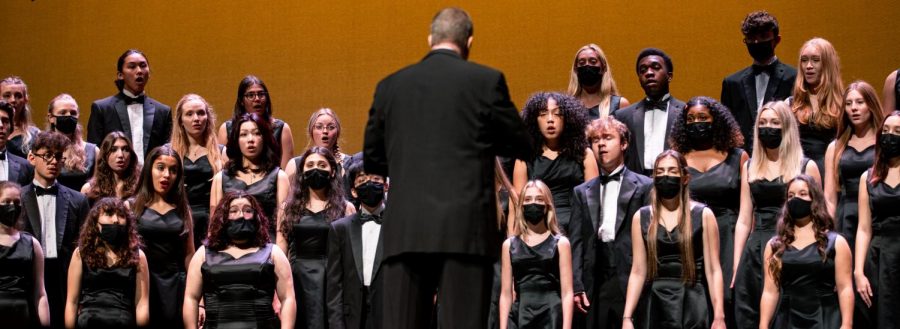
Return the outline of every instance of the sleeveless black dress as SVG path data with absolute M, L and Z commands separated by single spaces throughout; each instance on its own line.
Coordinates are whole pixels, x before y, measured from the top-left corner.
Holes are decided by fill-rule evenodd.
M 24 232 L 20 232 L 19 239 L 10 246 L 0 246 L 0 318 L 4 327 L 15 328 L 36 328 L 39 324 L 34 295 L 34 252 L 32 236 Z
M 561 299 L 559 259 L 558 246 L 559 237 L 550 235 L 542 242 L 534 246 L 528 246 L 524 241 L 517 237 L 510 238 L 510 246 L 509 250 L 516 298 L 511 307 L 508 324 L 510 329 L 521 328 L 562 329 L 563 317 Z
M 896 72 L 896 79 L 894 89 L 895 105 L 895 109 L 893 110 L 900 110 L 900 70 L 899 68 Z
M 83 172 L 73 171 L 63 167 L 60 171 L 57 182 L 76 191 L 80 191 L 82 187 L 93 175 L 95 167 L 96 157 L 96 146 L 95 144 L 84 142 L 85 160 L 85 169 Z
M 610 98 L 610 102 L 609 106 L 608 115 L 612 115 L 615 111 L 619 109 L 621 100 L 621 97 L 613 94 Z M 598 105 L 592 107 L 588 109 L 587 114 L 588 120 L 591 121 L 601 118 L 600 117 L 599 103 Z
M 226 193 L 230 191 L 245 191 L 254 197 L 259 204 L 269 221 L 269 234 L 271 242 L 275 242 L 275 236 L 276 221 L 275 217 L 277 206 L 277 179 L 280 168 L 276 167 L 260 180 L 248 185 L 243 181 L 235 177 L 228 175 L 227 171 L 223 171 L 222 180 L 222 191 Z
M 839 168 L 839 182 L 841 189 L 837 206 L 835 220 L 837 225 L 836 230 L 846 238 L 851 250 L 855 245 L 855 237 L 858 225 L 858 203 L 859 185 L 860 175 L 871 167 L 874 161 L 874 144 L 861 151 L 858 151 L 852 147 L 847 146 L 840 156 Z
M 801 146 L 805 156 L 815 162 L 819 168 L 820 177 L 824 177 L 824 158 L 829 144 L 835 139 L 836 129 L 834 128 L 827 129 L 813 126 L 809 124 L 803 124 L 798 122 L 798 126 L 800 135 Z
M 327 247 L 330 227 L 329 221 L 325 219 L 325 210 L 315 213 L 305 209 L 301 218 L 292 224 L 291 233 L 288 237 L 289 260 L 291 265 L 294 282 L 295 297 L 297 301 L 297 317 L 296 328 L 324 329 L 328 328 L 325 299 Z
M 872 218 L 872 237 L 866 257 L 866 267 L 864 271 L 870 283 L 874 295 L 872 307 L 869 311 L 874 321 L 872 328 L 900 328 L 900 312 L 897 307 L 900 303 L 900 207 L 898 203 L 900 199 L 900 186 L 890 187 L 882 181 L 875 185 L 867 182 L 867 190 L 869 194 Z
M 236 258 L 224 252 L 206 250 L 206 259 L 201 268 L 203 279 L 203 294 L 205 302 L 206 318 L 205 328 L 213 329 L 220 328 L 280 328 L 279 322 L 272 307 L 272 302 L 277 282 L 274 263 L 270 260 L 273 244 L 267 244 L 256 251 Z
M 201 156 L 196 162 L 192 161 L 187 157 L 183 158 L 185 190 L 190 207 L 193 221 L 194 245 L 197 248 L 202 245 L 202 241 L 206 239 L 208 231 L 208 224 L 210 208 L 210 195 L 212 179 L 215 174 L 209 160 L 208 156 Z
M 540 179 L 550 188 L 556 210 L 557 221 L 561 229 L 567 234 L 569 221 L 571 213 L 571 198 L 574 187 L 584 183 L 584 168 L 582 163 L 572 158 L 560 155 L 555 159 L 552 160 L 540 154 L 534 161 L 527 163 L 527 176 L 531 179 Z
M 682 280 L 682 269 L 683 265 L 680 248 L 681 227 L 678 226 L 668 233 L 665 227 L 658 223 L 651 224 L 651 206 L 646 206 L 640 209 L 640 219 L 642 234 L 646 244 L 647 239 L 656 239 L 657 255 L 657 275 L 653 278 L 648 277 L 648 281 L 644 286 L 638 306 L 633 316 L 634 327 L 641 329 L 680 329 L 684 328 L 707 329 L 712 323 L 712 315 L 713 311 L 706 286 L 703 252 L 703 235 L 702 214 L 705 207 L 701 205 L 696 205 L 691 208 L 690 216 L 692 250 L 694 256 L 695 280 L 686 284 Z M 656 236 L 648 236 L 649 225 L 658 225 Z
M 839 329 L 841 325 L 841 317 L 839 300 L 835 290 L 835 242 L 837 238 L 837 233 L 829 232 L 825 253 L 825 261 L 819 252 L 817 243 L 812 243 L 800 249 L 788 245 L 782 256 L 782 266 L 780 284 L 780 301 L 771 328 L 776 329 Z
M 76 323 L 76 328 L 95 329 L 104 328 L 115 329 L 136 327 L 135 305 L 134 301 L 135 297 L 137 274 L 137 267 L 124 267 L 96 269 L 89 268 L 83 261 L 83 267 L 79 308 Z
M 147 207 L 138 220 L 138 230 L 144 244 L 143 249 L 147 259 L 149 270 L 149 288 L 150 297 L 149 301 L 150 323 L 152 327 L 171 329 L 183 327 L 182 309 L 186 275 L 186 270 L 184 265 L 186 242 L 187 237 L 182 233 L 184 229 L 184 222 L 173 209 L 163 214 Z
M 35 138 L 41 131 L 40 129 L 34 126 L 28 126 L 26 129 L 27 133 L 31 135 L 27 144 L 24 140 L 24 135 L 18 135 L 14 137 L 8 139 L 7 144 L 7 151 L 20 157 L 27 159 L 27 155 L 30 150 Z M 80 190 L 80 187 L 77 189 Z

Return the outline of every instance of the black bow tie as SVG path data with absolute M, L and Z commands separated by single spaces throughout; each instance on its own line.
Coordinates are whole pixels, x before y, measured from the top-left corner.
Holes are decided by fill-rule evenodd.
M 55 184 L 48 188 L 44 188 L 36 185 L 34 185 L 34 189 L 36 194 L 36 196 L 40 196 L 47 195 L 57 196 L 58 190 L 58 185 Z
M 618 171 L 620 172 L 610 175 L 602 175 L 598 177 L 601 184 L 605 186 L 605 185 L 611 181 L 620 181 L 621 179 L 622 171 Z
M 0 151 L 0 160 L 4 160 L 3 161 L 7 160 L 7 154 L 6 156 L 7 151 Z
M 770 75 L 771 75 L 774 70 L 775 66 L 774 62 L 773 64 L 765 65 L 761 65 L 753 64 L 751 68 L 754 76 L 759 75 L 759 74 L 764 72 Z
M 377 224 L 382 224 L 382 216 L 378 215 L 368 214 L 360 214 L 359 218 L 362 222 L 364 224 L 369 221 L 373 221 Z
M 649 99 L 645 99 L 646 106 L 643 108 L 647 111 L 658 109 L 663 111 L 667 111 L 668 99 L 664 99 L 655 101 Z
M 127 105 L 136 104 L 143 104 L 145 99 L 145 97 L 143 94 L 139 96 L 135 97 L 130 97 L 127 95 L 123 94 L 125 101 L 127 107 Z

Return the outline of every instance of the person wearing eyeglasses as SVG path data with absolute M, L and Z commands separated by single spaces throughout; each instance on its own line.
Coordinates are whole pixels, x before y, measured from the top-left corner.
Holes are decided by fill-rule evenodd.
M 252 75 L 248 75 L 242 79 L 239 85 L 233 115 L 234 119 L 245 113 L 254 113 L 259 115 L 270 124 L 276 145 L 281 151 L 281 155 L 278 164 L 281 168 L 287 168 L 288 161 L 293 158 L 293 137 L 290 125 L 283 121 L 272 116 L 272 103 L 271 96 L 265 83 L 259 78 Z M 231 134 L 233 119 L 223 122 L 218 131 L 218 139 L 220 143 L 224 143 Z
M 29 184 L 33 178 L 33 167 L 23 158 L 16 155 L 8 151 L 9 140 L 8 138 L 13 131 L 13 126 L 14 110 L 13 105 L 0 99 L 0 181 L 10 181 L 15 182 L 22 186 Z
M 781 40 L 777 19 L 766 11 L 756 11 L 747 15 L 741 25 L 741 31 L 744 37 L 743 41 L 750 55 L 753 59 L 753 64 L 726 77 L 722 82 L 721 101 L 732 113 L 741 130 L 745 142 L 743 148 L 748 152 L 752 152 L 753 144 L 753 130 L 759 110 L 763 104 L 773 101 L 779 101 L 788 98 L 791 94 L 797 73 L 795 68 L 780 61 L 775 54 L 775 49 Z
M 341 152 L 341 149 L 338 143 L 341 135 L 341 123 L 336 113 L 329 108 L 321 108 L 311 115 L 307 126 L 308 140 L 307 149 L 317 146 L 328 149 L 331 151 L 337 161 L 337 173 L 346 177 L 346 173 L 342 170 L 348 166 L 352 156 Z M 302 172 L 298 156 L 288 162 L 285 171 L 291 181 L 298 170 Z M 349 194 L 349 188 L 344 191 Z
M 64 322 L 64 316 L 68 267 L 73 253 L 76 248 L 80 228 L 89 211 L 89 205 L 86 197 L 76 191 L 56 182 L 65 161 L 64 152 L 71 142 L 66 136 L 56 132 L 42 132 L 37 135 L 27 159 L 36 168 L 33 182 L 22 189 L 22 203 L 26 217 L 24 231 L 34 236 L 42 243 L 45 259 L 45 273 L 44 277 L 47 296 L 51 317 L 51 324 L 61 327 Z
M 110 132 L 121 131 L 132 141 L 134 151 L 137 155 L 137 161 L 142 164 L 146 153 L 154 148 L 169 142 L 172 126 L 171 111 L 170 107 L 146 95 L 145 88 L 150 79 L 151 73 L 149 61 L 142 51 L 134 49 L 128 49 L 120 56 L 117 63 L 117 76 L 115 83 L 118 89 L 118 93 L 92 103 L 87 136 L 88 142 L 99 145 Z

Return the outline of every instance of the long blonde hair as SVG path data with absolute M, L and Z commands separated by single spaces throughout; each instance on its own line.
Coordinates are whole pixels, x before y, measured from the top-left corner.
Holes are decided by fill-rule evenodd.
M 204 104 L 207 117 L 207 122 L 201 137 L 198 143 L 204 146 L 207 150 L 207 156 L 214 173 L 222 170 L 222 156 L 217 139 L 216 135 L 213 130 L 216 125 L 216 116 L 210 104 L 202 97 L 196 94 L 185 94 L 179 101 L 176 106 L 175 111 L 171 111 L 173 125 L 172 129 L 171 144 L 173 150 L 179 154 L 186 157 L 189 153 L 189 140 L 188 135 L 181 122 L 181 117 L 184 111 L 183 107 L 188 101 L 195 100 L 199 101 Z
M 515 216 L 515 236 L 523 236 L 527 230 L 526 220 L 524 218 L 524 206 L 525 192 L 530 188 L 536 188 L 540 190 L 546 206 L 547 210 L 545 221 L 548 229 L 552 235 L 559 235 L 560 231 L 551 192 L 548 186 L 540 180 L 529 180 L 519 193 L 518 201 L 516 201 Z
M 821 52 L 822 70 L 818 86 L 811 86 L 805 82 L 802 64 L 798 57 L 798 68 L 801 72 L 796 77 L 793 90 L 791 109 L 797 117 L 799 122 L 822 128 L 833 128 L 837 125 L 843 103 L 842 93 L 844 89 L 841 74 L 840 59 L 835 49 L 830 42 L 821 38 L 814 38 L 809 40 L 800 48 L 800 52 L 809 47 L 813 47 Z M 811 93 L 817 95 L 818 111 L 814 113 L 810 98 Z
M 599 112 L 603 113 L 604 109 L 608 109 L 612 95 L 618 95 L 618 91 L 616 83 L 613 78 L 611 70 L 606 55 L 598 45 L 591 43 L 580 48 L 576 53 L 574 57 L 573 64 L 570 70 L 570 75 L 567 94 L 576 98 L 580 98 L 584 91 L 579 83 L 576 71 L 579 54 L 586 50 L 592 50 L 596 53 L 598 58 L 601 63 L 601 68 L 603 72 L 600 89 L 601 101 L 599 105 Z
M 781 167 L 779 171 L 784 182 L 788 181 L 804 171 L 802 167 L 804 155 L 802 149 L 799 137 L 798 125 L 786 102 L 782 101 L 765 103 L 759 111 L 758 119 L 764 111 L 769 110 L 773 111 L 781 122 L 782 128 L 782 141 L 778 148 L 778 158 L 781 162 Z M 753 156 L 750 158 L 748 168 L 748 181 L 752 182 L 762 177 L 761 173 L 765 164 L 768 160 L 763 145 L 759 141 L 759 119 L 754 125 L 754 135 Z
M 686 283 L 693 282 L 696 278 L 692 237 L 693 231 L 691 213 L 692 206 L 688 184 L 690 180 L 690 176 L 685 158 L 678 152 L 670 149 L 658 155 L 654 163 L 654 179 L 656 175 L 656 168 L 663 159 L 671 157 L 679 164 L 682 186 L 679 197 L 680 201 L 679 208 L 680 212 L 677 226 L 680 232 L 680 255 L 682 259 L 682 281 Z M 656 237 L 661 217 L 662 201 L 656 196 L 656 189 L 654 186 L 650 192 L 651 217 L 646 238 L 647 249 L 647 279 L 656 278 L 658 267 L 657 241 Z
M 71 143 L 64 152 L 65 160 L 63 164 L 64 168 L 74 172 L 85 172 L 87 168 L 85 146 L 85 144 L 82 138 L 82 126 L 79 122 L 74 133 L 74 138 Z M 80 110 L 76 100 L 70 95 L 65 92 L 54 97 L 50 102 L 48 108 L 48 113 L 53 116 L 53 110 L 56 102 L 63 100 L 68 100 L 75 104 L 75 110 L 80 114 Z M 52 130 L 48 119 L 46 130 L 48 131 Z

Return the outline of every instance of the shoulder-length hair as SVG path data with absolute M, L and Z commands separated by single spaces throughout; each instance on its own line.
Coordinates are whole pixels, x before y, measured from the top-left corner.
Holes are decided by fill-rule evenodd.
M 94 206 L 90 211 L 81 228 L 78 243 L 80 253 L 82 260 L 88 267 L 94 269 L 138 266 L 139 261 L 139 250 L 141 246 L 141 241 L 138 235 L 135 217 L 126 207 L 123 201 L 117 198 L 105 197 L 96 202 Z M 114 215 L 125 219 L 125 226 L 127 234 L 127 243 L 123 243 L 119 248 L 111 248 L 100 238 L 99 219 L 100 215 Z M 111 265 L 108 264 L 107 252 L 111 252 L 117 256 L 116 262 Z
M 122 132 L 115 131 L 108 134 L 101 143 L 99 152 L 97 158 L 96 168 L 93 176 L 89 182 L 90 189 L 88 195 L 92 199 L 98 199 L 104 197 L 116 197 L 124 200 L 131 196 L 136 188 L 139 177 L 136 173 L 141 172 L 141 166 L 138 162 L 137 156 L 133 149 L 133 145 L 130 139 Z M 117 183 L 115 174 L 109 165 L 108 160 L 108 156 L 112 153 L 115 142 L 123 139 L 127 144 L 129 163 L 125 169 L 122 177 L 124 183 L 121 197 L 116 191 Z
M 552 194 L 548 186 L 540 180 L 536 179 L 528 181 L 518 194 L 515 211 L 515 235 L 520 236 L 524 235 L 527 229 L 526 221 L 524 217 L 524 203 L 526 191 L 530 188 L 536 188 L 541 191 L 547 210 L 544 221 L 552 235 L 561 235 L 556 214 L 556 208 L 553 202 Z
M 342 179 L 338 174 L 338 165 L 336 159 L 331 151 L 323 147 L 315 146 L 306 150 L 297 160 L 298 171 L 294 176 L 288 197 L 285 203 L 284 215 L 284 219 L 281 225 L 281 231 L 288 237 L 292 229 L 292 224 L 297 222 L 301 219 L 306 208 L 310 200 L 311 193 L 309 188 L 304 188 L 304 172 L 302 169 L 307 158 L 313 154 L 317 154 L 325 158 L 331 169 L 329 184 L 326 188 L 326 192 L 327 204 L 324 210 L 326 221 L 330 222 L 345 216 L 346 206 Z
M 21 200 L 21 186 L 17 183 L 13 181 L 0 181 L 0 193 L 7 189 L 11 189 L 15 190 L 18 195 Z M 21 211 L 19 216 L 11 227 L 17 230 L 22 231 L 24 224 L 23 219 L 25 215 L 25 211 Z
M 20 111 L 16 110 L 10 118 L 14 128 L 20 128 L 23 132 L 23 145 L 28 146 L 34 137 L 27 127 L 32 124 L 30 102 L 25 104 L 24 111 Z M 22 85 L 24 88 L 24 94 L 25 98 L 29 98 L 28 89 L 27 85 L 21 77 L 12 75 L 0 80 L 0 84 L 17 85 Z
M 822 66 L 820 81 L 818 86 L 811 86 L 806 82 L 803 74 L 797 74 L 793 88 L 791 109 L 797 116 L 799 122 L 808 123 L 813 126 L 830 129 L 836 127 L 843 100 L 842 93 L 844 89 L 841 74 L 840 60 L 836 51 L 830 42 L 821 38 L 814 38 L 809 40 L 800 48 L 800 52 L 809 47 L 813 47 L 819 50 L 821 54 Z M 814 112 L 811 103 L 810 94 L 816 94 L 818 98 L 818 113 Z M 802 63 L 798 56 L 798 68 L 802 68 Z
M 245 171 L 244 157 L 239 145 L 240 131 L 241 125 L 245 122 L 251 122 L 256 124 L 262 139 L 261 152 L 259 156 L 259 168 L 268 173 L 279 166 L 281 157 L 281 148 L 277 146 L 273 136 L 270 121 L 255 113 L 245 113 L 235 117 L 233 128 L 227 139 L 226 153 L 229 159 L 225 166 L 226 173 L 231 176 L 235 176 L 238 171 Z
M 238 87 L 236 100 L 233 113 L 233 117 L 236 118 L 243 114 L 247 113 L 243 103 L 244 95 L 248 89 L 254 85 L 259 85 L 266 94 L 266 101 L 265 110 L 260 114 L 266 122 L 271 121 L 272 113 L 272 101 L 271 96 L 265 83 L 259 78 L 253 75 L 248 75 L 241 80 Z
M 220 251 L 228 247 L 231 242 L 227 235 L 225 227 L 225 222 L 229 220 L 228 215 L 231 204 L 235 199 L 246 199 L 249 201 L 259 225 L 258 229 L 254 238 L 244 247 L 249 248 L 265 246 L 269 241 L 269 237 L 268 228 L 270 224 L 270 220 L 266 215 L 255 198 L 244 190 L 235 190 L 226 192 L 216 207 L 212 217 L 210 218 L 208 236 L 206 243 L 207 248 L 214 251 Z
M 881 126 L 877 130 L 875 148 L 875 157 L 871 173 L 868 178 L 870 184 L 874 185 L 880 182 L 886 178 L 890 167 L 890 158 L 884 156 L 880 141 L 882 139 L 884 123 L 891 117 L 896 116 L 900 116 L 900 111 L 893 111 L 881 121 Z
M 578 57 L 583 51 L 592 50 L 597 54 L 597 58 L 601 64 L 600 67 L 603 72 L 601 82 L 600 90 L 601 100 L 599 104 L 602 113 L 602 108 L 608 108 L 611 100 L 611 96 L 620 94 L 614 79 L 606 56 L 603 50 L 596 44 L 591 43 L 582 47 L 576 52 L 570 72 L 567 94 L 577 98 L 581 96 L 584 91 L 578 80 L 577 73 L 577 67 Z
M 782 101 L 766 103 L 759 111 L 759 115 L 768 110 L 773 111 L 781 122 L 782 130 L 782 141 L 778 148 L 778 155 L 781 162 L 781 167 L 779 171 L 784 182 L 804 172 L 803 163 L 804 156 L 800 142 L 798 125 L 787 104 Z M 753 156 L 750 158 L 748 168 L 748 181 L 751 182 L 761 178 L 761 172 L 764 168 L 765 163 L 769 161 L 766 155 L 764 147 L 759 140 L 759 119 L 754 125 L 754 135 Z
M 879 122 L 884 121 L 884 116 L 878 95 L 874 88 L 866 82 L 858 79 L 849 85 L 843 94 L 843 98 L 845 107 L 848 95 L 852 91 L 856 91 L 862 95 L 870 113 L 868 126 L 874 131 L 879 131 Z M 842 112 L 837 129 L 837 138 L 835 144 L 835 150 L 833 160 L 833 176 L 836 180 L 839 175 L 839 170 L 840 159 L 852 135 L 856 133 L 855 129 L 845 108 Z
M 134 203 L 132 209 L 136 216 L 141 216 L 148 204 L 161 197 L 163 201 L 175 207 L 177 213 L 180 218 L 184 220 L 184 225 L 182 234 L 189 232 L 192 226 L 191 213 L 184 188 L 184 179 L 183 164 L 181 156 L 168 145 L 164 145 L 152 149 L 146 158 L 146 162 L 141 172 L 136 191 Z M 158 195 L 154 189 L 153 170 L 153 163 L 162 156 L 168 156 L 174 158 L 176 163 L 175 171 L 178 176 L 171 181 L 169 190 L 163 195 Z
M 336 127 L 336 133 L 330 150 L 335 155 L 339 154 L 340 150 L 339 142 L 342 128 L 340 120 L 335 112 L 329 108 L 321 108 L 312 114 L 308 122 L 307 131 L 307 135 L 308 139 L 307 148 L 314 146 L 313 135 L 315 123 L 318 118 L 323 115 L 328 115 L 334 120 Z
M 677 151 L 671 149 L 663 152 L 655 159 L 653 175 L 655 180 L 657 174 L 655 169 L 664 158 L 673 158 L 678 163 L 682 186 L 678 197 L 680 201 L 680 209 L 677 227 L 679 231 L 679 245 L 682 262 L 682 281 L 686 283 L 693 283 L 696 277 L 694 260 L 694 253 L 692 241 L 692 235 L 693 231 L 691 213 L 692 208 L 689 187 L 690 176 L 685 158 Z M 658 198 L 655 186 L 651 189 L 650 196 L 651 217 L 645 241 L 647 248 L 648 278 L 655 278 L 658 270 L 657 235 L 658 228 L 662 222 L 661 217 L 662 201 Z
M 787 191 L 793 183 L 802 182 L 806 183 L 812 203 L 810 216 L 815 234 L 817 249 L 824 263 L 827 257 L 826 251 L 828 240 L 828 232 L 834 229 L 833 219 L 827 210 L 826 204 L 823 191 L 819 184 L 810 176 L 803 174 L 795 177 L 787 183 Z M 776 234 L 769 242 L 772 249 L 772 256 L 766 260 L 768 262 L 770 271 L 776 284 L 780 283 L 780 277 L 782 266 L 782 257 L 787 246 L 791 245 L 795 240 L 795 227 L 796 219 L 791 217 L 790 213 L 787 209 L 787 202 L 781 209 L 781 216 L 777 223 Z
M 683 111 L 681 111 L 680 116 L 675 122 L 668 142 L 671 148 L 676 150 L 681 153 L 685 154 L 693 151 L 686 128 L 687 124 L 687 116 L 690 108 L 696 106 L 702 106 L 708 109 L 712 118 L 712 136 L 713 148 L 721 152 L 727 152 L 734 148 L 742 147 L 744 143 L 744 139 L 739 127 L 729 110 L 723 105 L 714 99 L 706 96 L 698 96 L 690 99 L 686 104 Z
M 539 128 L 538 119 L 542 111 L 546 111 L 548 100 L 553 99 L 558 105 L 563 124 L 562 133 L 559 137 L 559 155 L 577 160 L 580 164 L 584 159 L 585 149 L 589 146 L 585 134 L 587 123 L 586 112 L 582 104 L 573 97 L 554 92 L 539 92 L 532 95 L 526 103 L 521 114 L 527 131 L 531 137 L 534 146 L 539 146 L 545 145 L 546 141 Z M 536 147 L 531 158 L 536 158 L 542 154 L 542 147 Z
M 173 130 L 171 138 L 171 144 L 173 149 L 180 154 L 187 156 L 189 145 L 189 138 L 186 130 L 182 124 L 181 118 L 184 113 L 184 105 L 188 102 L 194 100 L 201 102 L 204 106 L 207 118 L 207 122 L 201 137 L 197 142 L 207 149 L 207 156 L 214 172 L 220 171 L 222 166 L 221 162 L 222 156 L 219 148 L 219 144 L 213 127 L 216 127 L 216 116 L 211 105 L 202 97 L 196 94 L 187 94 L 182 97 L 177 104 L 175 109 L 172 113 Z
M 68 146 L 64 152 L 64 156 L 65 160 L 62 167 L 75 172 L 85 172 L 87 168 L 85 146 L 85 144 L 81 136 L 83 128 L 81 124 L 77 122 L 76 129 L 73 135 L 72 143 Z M 77 101 L 70 95 L 65 92 L 54 97 L 50 102 L 48 108 L 48 113 L 52 115 L 56 102 L 64 100 L 68 100 L 75 104 L 75 109 L 80 115 L 80 110 Z M 48 119 L 46 131 L 54 130 Z

